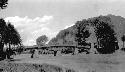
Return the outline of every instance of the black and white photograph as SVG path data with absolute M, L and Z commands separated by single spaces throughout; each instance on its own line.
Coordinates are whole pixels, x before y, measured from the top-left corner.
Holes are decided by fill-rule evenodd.
M 0 0 L 0 72 L 124 72 L 125 70 L 125 0 Z

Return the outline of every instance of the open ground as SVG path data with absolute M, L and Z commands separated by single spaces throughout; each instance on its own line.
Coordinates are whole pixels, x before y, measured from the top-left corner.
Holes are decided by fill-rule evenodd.
M 38 64 L 46 64 L 55 65 L 61 67 L 69 68 L 79 72 L 124 72 L 125 70 L 125 57 L 124 53 L 119 53 L 121 54 L 116 53 L 114 54 L 101 55 L 95 54 L 97 55 L 89 54 L 85 55 L 81 54 L 70 56 L 72 55 L 59 56 L 55 56 L 55 57 L 51 55 L 39 55 L 39 58 L 34 58 L 32 59 L 30 58 L 31 54 L 23 54 L 14 56 L 15 60 L 10 62 L 14 63 L 12 62 L 17 63 L 23 63 Z

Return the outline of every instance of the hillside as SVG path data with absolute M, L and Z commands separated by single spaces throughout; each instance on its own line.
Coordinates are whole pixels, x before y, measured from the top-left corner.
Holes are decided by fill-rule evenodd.
M 51 45 L 52 44 L 64 45 L 65 44 L 72 45 L 76 45 L 77 43 L 75 40 L 76 35 L 75 35 L 77 32 L 77 28 L 79 27 L 83 28 L 81 27 L 85 27 L 83 26 L 87 24 L 92 24 L 92 22 L 96 19 L 102 20 L 103 21 L 110 22 L 111 25 L 113 25 L 113 28 L 116 34 L 118 40 L 119 42 L 121 37 L 124 33 L 125 35 L 125 18 L 121 17 L 122 16 L 117 16 L 109 14 L 110 15 L 104 16 L 100 16 L 86 19 L 80 20 L 82 21 L 78 21 L 75 23 L 76 24 L 66 29 L 60 31 L 54 39 L 50 40 L 49 44 Z

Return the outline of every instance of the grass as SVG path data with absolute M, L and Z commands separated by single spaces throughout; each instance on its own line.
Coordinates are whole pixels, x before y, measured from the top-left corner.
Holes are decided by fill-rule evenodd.
M 87 54 L 89 55 L 82 54 L 71 56 L 72 55 L 60 56 L 55 56 L 55 57 L 51 55 L 40 55 L 39 58 L 33 59 L 30 58 L 31 54 L 24 54 L 15 56 L 15 61 L 7 62 L 6 61 L 0 62 L 0 70 L 4 70 L 5 71 L 10 72 L 11 68 L 12 70 L 12 72 L 77 72 L 75 71 L 84 72 L 124 72 L 125 70 L 125 53 L 120 54 L 114 53 L 116 54 L 110 54 L 102 55 L 96 54 L 98 55 L 91 54 Z
M 54 65 L 46 64 L 45 63 L 40 65 L 41 64 L 36 64 L 22 63 L 16 63 L 4 62 L 0 62 L 0 72 L 77 72 L 72 69 L 65 68 Z

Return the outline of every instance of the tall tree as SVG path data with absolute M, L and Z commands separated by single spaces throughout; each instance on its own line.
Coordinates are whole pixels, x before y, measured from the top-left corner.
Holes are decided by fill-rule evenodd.
M 1 56 L 4 60 L 5 56 L 5 53 L 3 51 L 4 43 L 3 42 L 3 38 L 4 36 L 2 35 L 6 35 L 4 33 L 5 29 L 4 31 L 5 23 L 6 22 L 2 19 L 0 19 L 0 58 Z M 0 0 L 0 9 L 5 9 L 7 7 L 8 1 L 9 0 Z
M 36 39 L 36 43 L 38 46 L 42 46 L 45 45 L 48 40 L 48 37 L 45 35 L 43 35 L 41 36 Z
M 21 38 L 19 33 L 10 22 L 8 22 L 7 27 L 7 43 L 9 44 L 9 48 L 11 48 L 11 45 L 19 45 L 17 46 L 21 45 Z
M 12 47 L 12 46 L 21 46 L 21 38 L 19 33 L 18 32 L 10 22 L 9 22 L 7 23 L 6 24 L 5 35 L 3 41 L 4 39 L 4 43 L 7 47 L 8 46 L 10 47 L 6 50 L 7 58 L 11 58 L 9 57 L 13 54 Z M 18 48 L 19 47 L 17 47 L 17 48 Z
M 86 37 L 87 39 L 90 35 L 89 31 L 86 29 L 87 23 L 87 21 L 85 20 L 81 21 L 76 22 L 76 29 L 77 27 L 76 34 L 75 38 L 76 37 L 75 39 L 78 44 L 76 45 L 85 45 L 86 43 Z
M 0 19 L 0 50 L 3 51 L 3 49 L 5 41 L 7 34 L 6 36 L 7 28 L 6 23 L 4 19 Z
M 123 49 L 124 47 L 125 37 L 125 33 L 121 38 L 121 39 L 123 42 Z
M 74 34 L 73 29 L 69 28 L 70 29 L 65 29 L 60 31 L 56 36 L 54 39 L 51 40 L 55 40 L 56 39 L 57 43 L 56 41 L 56 45 L 58 43 L 60 45 L 71 45 L 75 44 L 75 39 L 74 38 L 75 32 Z
M 19 34 L 12 24 L 9 22 L 10 23 L 6 23 L 4 19 L 0 19 L 0 51 L 3 55 L 4 52 L 3 51 L 4 45 L 8 45 L 7 46 L 9 45 L 9 49 L 11 49 L 11 45 L 21 45 L 21 39 Z
M 104 54 L 112 53 L 115 52 L 116 48 L 117 50 L 118 48 L 117 38 L 115 36 L 116 34 L 113 28 L 112 29 L 113 25 L 112 27 L 110 19 L 107 20 L 109 21 L 103 20 L 103 17 L 99 17 L 94 20 L 93 24 L 95 27 L 95 31 L 98 43 L 101 48 L 97 48 L 98 52 Z

